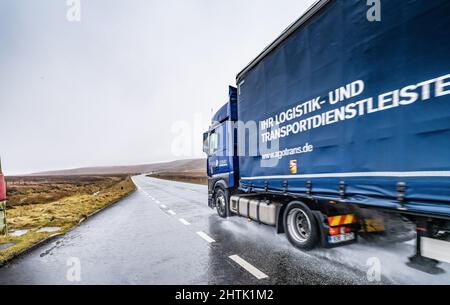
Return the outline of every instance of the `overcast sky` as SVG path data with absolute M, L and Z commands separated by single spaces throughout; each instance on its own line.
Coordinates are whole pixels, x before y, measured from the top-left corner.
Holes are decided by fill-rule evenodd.
M 48 170 L 93 166 L 149 163 L 201 156 L 201 132 L 208 127 L 212 108 L 215 112 L 227 99 L 227 85 L 235 85 L 235 75 L 267 45 L 312 4 L 313 0 L 81 0 L 81 22 L 67 21 L 68 6 L 65 0 L 0 0 L 0 153 L 6 174 L 17 174 Z M 180 126 L 191 145 L 178 145 Z

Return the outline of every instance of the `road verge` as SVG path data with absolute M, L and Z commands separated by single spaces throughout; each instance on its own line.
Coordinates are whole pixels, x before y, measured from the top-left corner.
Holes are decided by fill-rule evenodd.
M 125 198 L 137 189 L 130 177 L 126 177 L 125 179 L 107 188 L 90 195 L 80 195 L 76 194 L 47 204 L 20 207 L 16 207 L 8 212 L 8 224 L 11 229 L 22 229 L 22 225 L 26 223 L 29 230 L 27 234 L 20 236 L 4 236 L 0 237 L 0 244 L 11 243 L 15 245 L 0 251 L 0 268 L 13 259 L 52 241 L 56 238 L 72 230 L 88 219 Z M 57 232 L 38 232 L 38 230 L 48 226 L 56 226 L 61 229 Z

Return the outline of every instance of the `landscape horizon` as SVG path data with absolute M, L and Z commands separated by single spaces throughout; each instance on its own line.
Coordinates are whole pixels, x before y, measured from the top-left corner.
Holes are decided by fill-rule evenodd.
M 8 175 L 6 176 L 13 177 L 40 176 L 69 176 L 92 175 L 118 175 L 125 174 L 129 175 L 136 174 L 167 173 L 191 173 L 194 175 L 206 174 L 206 159 L 200 158 L 193 159 L 184 159 L 165 162 L 150 163 L 146 164 L 111 166 L 103 166 L 83 167 L 67 169 L 56 170 L 37 172 L 26 174 Z

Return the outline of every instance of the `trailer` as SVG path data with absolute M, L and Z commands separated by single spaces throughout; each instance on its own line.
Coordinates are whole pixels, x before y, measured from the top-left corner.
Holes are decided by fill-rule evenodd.
M 415 226 L 417 246 L 416 254 L 410 258 L 410 265 L 430 273 L 442 272 L 437 263 L 450 261 L 450 40 L 450 2 L 446 0 L 424 1 L 393 0 L 382 2 L 381 21 L 369 20 L 367 1 L 353 0 L 319 0 L 237 75 L 236 86 L 229 87 L 229 101 L 213 116 L 211 126 L 204 136 L 204 151 L 208 156 L 207 162 L 209 206 L 216 209 L 221 217 L 239 215 L 276 228 L 277 233 L 285 233 L 290 242 L 299 249 L 308 250 L 318 246 L 333 247 L 356 242 L 361 235 L 388 231 L 409 232 L 411 223 Z

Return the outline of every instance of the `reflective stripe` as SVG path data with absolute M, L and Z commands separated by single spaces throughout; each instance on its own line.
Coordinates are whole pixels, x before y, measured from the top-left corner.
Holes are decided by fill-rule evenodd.
M 403 178 L 412 177 L 450 177 L 450 171 L 424 171 L 422 172 L 364 172 L 342 173 L 332 173 L 316 174 L 294 175 L 267 176 L 253 177 L 242 177 L 242 180 L 254 180 L 277 179 L 295 179 L 322 178 L 330 178 L 363 177 L 405 177 Z
M 331 227 L 341 226 L 355 223 L 356 222 L 356 218 L 354 215 L 350 214 L 348 215 L 344 215 L 328 217 L 328 222 Z

